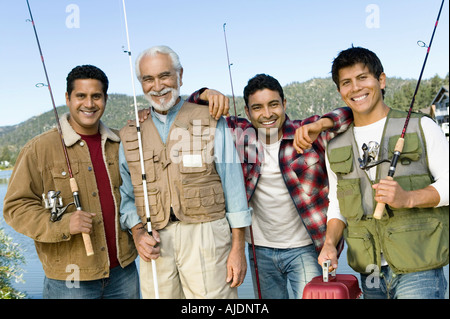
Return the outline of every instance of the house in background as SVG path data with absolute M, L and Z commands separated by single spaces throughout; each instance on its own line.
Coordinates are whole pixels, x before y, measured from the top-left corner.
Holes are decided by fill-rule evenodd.
M 444 123 L 449 123 L 449 87 L 450 86 L 446 85 L 441 87 L 441 88 L 431 103 L 432 106 L 434 106 L 435 116 L 436 122 L 440 125 Z
M 440 89 L 431 103 L 432 104 L 428 107 L 420 110 L 420 112 L 428 114 L 434 119 L 444 132 L 448 140 L 449 136 L 449 86 L 444 84 Z
M 435 115 L 436 121 L 440 126 L 449 140 L 449 87 L 450 86 L 446 85 L 441 87 L 441 88 L 432 102 L 435 107 Z

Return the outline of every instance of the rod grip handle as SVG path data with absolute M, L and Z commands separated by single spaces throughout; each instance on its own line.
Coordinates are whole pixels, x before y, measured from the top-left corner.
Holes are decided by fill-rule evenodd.
M 404 146 L 404 138 L 400 137 L 397 141 L 395 146 L 394 149 L 394 156 L 389 169 L 388 176 L 385 178 L 388 180 L 393 180 L 393 175 L 394 175 L 397 162 L 402 151 Z M 385 207 L 385 203 L 378 202 L 375 209 L 373 216 L 373 218 L 378 219 L 378 220 L 382 218 Z
M 404 142 L 405 142 L 404 138 L 401 138 L 401 137 L 397 140 L 396 144 L 394 148 L 394 152 L 400 152 L 400 154 L 403 150 L 404 146 Z
M 82 236 L 87 256 L 91 256 L 94 255 L 94 252 L 91 239 L 89 234 L 87 233 L 82 233 Z M 76 182 L 75 178 L 71 177 L 69 181 L 70 181 L 70 185 L 72 192 L 72 193 L 77 194 L 74 197 L 77 208 L 77 210 L 81 210 L 81 207 L 79 202 L 78 193 L 78 186 Z
M 70 185 L 72 193 L 77 192 L 78 192 L 78 186 L 76 181 L 75 178 L 71 177 L 69 180 Z
M 86 233 L 82 233 L 82 235 L 86 252 L 87 256 L 91 256 L 95 254 L 94 253 L 91 240 L 90 235 Z
M 378 220 L 382 218 L 386 203 L 378 202 L 375 209 L 373 216 L 373 218 L 378 219 Z M 393 177 L 389 176 L 387 176 L 386 179 L 389 180 L 393 180 Z

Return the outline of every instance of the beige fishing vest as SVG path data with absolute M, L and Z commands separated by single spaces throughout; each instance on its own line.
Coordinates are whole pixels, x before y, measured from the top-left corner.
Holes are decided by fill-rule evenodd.
M 327 153 L 331 169 L 336 173 L 338 179 L 337 194 L 341 214 L 348 220 L 344 235 L 349 248 L 347 254 L 348 263 L 356 272 L 367 273 L 373 270 L 374 265 L 380 267 L 381 252 L 388 263 L 395 273 L 407 273 L 438 268 L 449 263 L 449 230 L 448 207 L 400 209 L 389 207 L 385 210 L 382 220 L 372 218 L 376 203 L 374 199 L 375 192 L 372 188 L 372 182 L 365 171 L 359 168 L 358 158 L 359 154 L 358 146 L 354 140 L 353 124 L 346 132 L 331 140 L 327 148 Z M 403 150 L 397 165 L 394 179 L 406 191 L 424 188 L 434 182 L 429 170 L 424 136 L 420 123 L 421 115 L 413 113 L 408 126 Z M 400 132 L 405 122 L 406 112 L 391 110 L 388 115 L 380 145 L 379 159 L 391 159 Z M 377 166 L 376 183 L 387 176 L 390 163 L 386 162 Z
M 207 107 L 185 102 L 178 113 L 170 130 L 166 143 L 163 143 L 151 117 L 140 125 L 142 140 L 144 162 L 152 227 L 157 230 L 164 228 L 169 221 L 171 212 L 181 221 L 189 223 L 209 222 L 225 217 L 225 204 L 224 195 L 220 178 L 215 168 L 214 157 L 214 138 L 217 121 L 211 118 Z M 122 141 L 131 176 L 131 180 L 134 190 L 137 212 L 144 224 L 147 220 L 144 207 L 144 195 L 137 134 L 135 121 L 124 127 L 119 133 Z

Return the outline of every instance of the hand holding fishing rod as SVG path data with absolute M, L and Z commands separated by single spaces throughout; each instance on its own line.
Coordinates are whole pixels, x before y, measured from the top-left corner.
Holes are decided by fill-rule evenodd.
M 388 180 L 393 180 L 398 160 L 403 150 L 405 133 L 407 128 L 415 100 L 416 95 L 418 91 L 423 73 L 428 57 L 431 47 L 432 43 L 439 20 L 440 16 L 443 6 L 445 0 L 442 1 L 436 21 L 430 41 L 427 47 L 427 51 L 422 68 L 420 74 L 413 96 L 405 122 L 400 138 L 398 139 L 394 149 L 394 154 L 389 168 L 388 175 L 386 178 Z M 383 215 L 384 209 L 386 204 L 382 202 L 378 202 L 373 215 L 374 219 L 381 219 Z M 424 45 L 421 46 L 427 46 L 421 41 L 417 42 Z
M 80 202 L 77 183 L 73 175 L 68 155 L 61 128 L 59 118 L 55 104 L 49 79 L 45 64 L 44 59 L 36 29 L 30 6 L 28 0 L 26 0 L 30 16 L 31 21 L 33 28 L 39 51 L 47 83 L 47 85 L 50 95 L 57 126 L 58 131 L 60 138 L 69 174 L 70 180 L 69 180 L 72 193 L 73 193 L 74 202 L 77 210 L 80 211 L 82 210 Z M 92 243 L 90 237 L 88 233 L 82 233 L 84 243 L 86 251 L 87 256 L 90 256 L 94 254 Z
M 151 221 L 149 204 L 148 195 L 147 183 L 144 164 L 143 155 L 143 150 L 142 141 L 138 111 L 134 80 L 133 67 L 131 57 L 131 52 L 129 36 L 127 18 L 126 11 L 125 0 L 122 0 L 126 33 L 127 41 L 127 51 L 124 51 L 128 54 L 132 87 L 133 91 L 134 105 L 136 125 L 138 141 L 139 154 L 140 160 L 140 164 L 142 175 L 142 181 L 144 197 L 144 202 L 146 217 L 146 221 L 147 231 L 150 236 L 152 236 L 152 225 Z M 155 298 L 159 300 L 159 292 L 157 274 L 156 267 L 156 263 L 154 259 L 151 259 L 153 280 L 154 284 Z

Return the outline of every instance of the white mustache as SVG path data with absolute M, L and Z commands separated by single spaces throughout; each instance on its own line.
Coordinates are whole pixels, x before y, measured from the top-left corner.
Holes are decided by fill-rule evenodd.
M 153 91 L 148 92 L 147 94 L 151 96 L 158 96 L 156 97 L 162 96 L 172 91 L 171 90 L 170 88 L 166 88 L 164 89 L 163 90 L 159 92 Z

